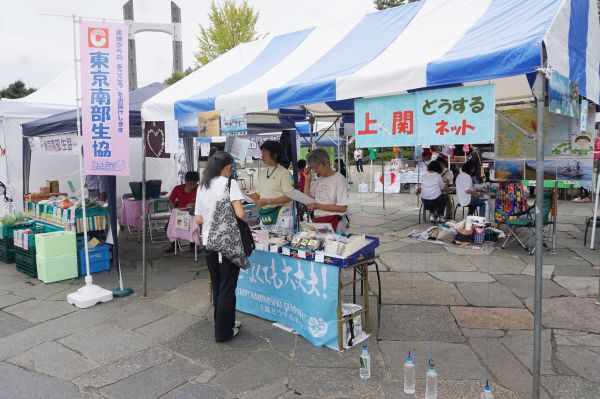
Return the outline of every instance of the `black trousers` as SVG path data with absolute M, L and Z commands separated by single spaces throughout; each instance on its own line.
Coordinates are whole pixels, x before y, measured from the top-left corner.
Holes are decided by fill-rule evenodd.
M 219 263 L 219 257 L 218 252 L 206 250 L 206 260 L 210 275 L 212 284 L 215 328 L 215 340 L 218 342 L 226 341 L 232 338 L 236 311 L 236 299 L 235 292 L 240 269 L 225 257 L 222 257 L 222 263 Z
M 443 194 L 441 195 L 435 199 L 430 200 L 426 199 L 423 199 L 423 203 L 426 210 L 433 210 L 434 213 L 436 217 L 438 217 L 443 216 L 445 212 L 446 202 L 444 195 Z
M 357 172 L 363 172 L 363 159 L 361 158 L 356 160 L 356 166 Z

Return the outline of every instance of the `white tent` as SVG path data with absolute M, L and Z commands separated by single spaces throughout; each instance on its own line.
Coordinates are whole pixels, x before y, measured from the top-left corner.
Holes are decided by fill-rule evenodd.
M 17 210 L 22 210 L 23 183 L 22 153 L 23 149 L 21 124 L 69 110 L 75 109 L 75 86 L 74 69 L 68 69 L 49 83 L 30 95 L 20 99 L 0 99 L 0 145 L 6 150 L 2 155 L 4 159 L 0 161 L 0 180 L 12 188 L 14 205 Z M 31 187 L 38 187 L 44 185 L 44 179 L 61 180 L 61 188 L 66 188 L 66 176 L 76 176 L 79 170 L 71 168 L 72 163 L 50 162 L 46 159 L 40 159 L 32 162 L 32 168 L 37 161 L 36 170 L 44 170 L 44 175 L 31 175 Z M 75 183 L 79 180 L 71 178 Z

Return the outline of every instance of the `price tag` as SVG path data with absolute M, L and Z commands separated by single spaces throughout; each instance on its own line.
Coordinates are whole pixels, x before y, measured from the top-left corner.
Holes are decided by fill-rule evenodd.
M 262 251 L 266 250 L 265 249 L 265 247 L 263 243 L 256 243 L 255 246 L 256 244 L 256 249 Z
M 302 259 L 306 259 L 307 255 L 306 256 L 306 251 L 298 250 L 298 257 Z
M 324 253 L 322 252 L 318 252 L 316 253 L 315 254 L 315 261 L 320 263 L 324 263 Z
M 271 253 L 276 253 L 280 252 L 277 250 L 279 249 L 277 245 L 271 245 L 269 249 Z
M 282 254 L 288 256 L 292 255 L 291 254 L 291 252 L 289 248 L 283 247 L 282 250 Z

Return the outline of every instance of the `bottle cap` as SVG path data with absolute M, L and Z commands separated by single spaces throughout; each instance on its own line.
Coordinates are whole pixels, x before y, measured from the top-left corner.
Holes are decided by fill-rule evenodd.
M 364 345 L 363 343 L 362 349 L 364 350 L 368 350 L 368 345 L 366 342 Z
M 492 388 L 488 385 L 486 385 L 483 390 L 485 391 L 483 392 L 491 392 L 492 390 Z
M 428 370 L 431 371 L 435 371 L 435 366 L 432 362 L 431 364 L 429 364 Z
M 409 355 L 408 357 L 407 355 L 406 361 L 410 363 L 414 362 L 413 361 L 413 359 L 411 355 Z

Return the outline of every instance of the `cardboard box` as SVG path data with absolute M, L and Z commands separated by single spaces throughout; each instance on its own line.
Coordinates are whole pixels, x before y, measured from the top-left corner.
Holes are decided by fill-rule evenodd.
M 46 186 L 47 187 L 40 187 L 40 193 L 45 194 L 49 194 L 50 192 L 50 188 Z
M 55 180 L 46 180 L 47 186 L 49 190 L 50 193 L 58 193 L 60 192 L 59 185 L 59 181 Z

